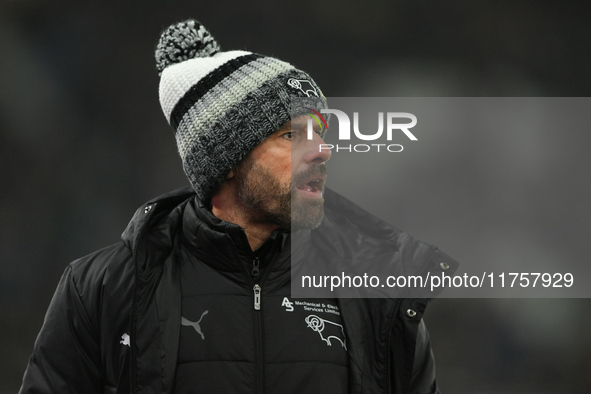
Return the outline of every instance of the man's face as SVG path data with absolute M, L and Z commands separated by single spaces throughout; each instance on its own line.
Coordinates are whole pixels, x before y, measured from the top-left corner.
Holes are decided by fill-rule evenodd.
M 307 116 L 301 116 L 285 125 L 252 150 L 249 154 L 237 167 L 235 171 L 237 179 L 239 196 L 248 210 L 250 220 L 257 222 L 274 224 L 284 229 L 317 228 L 322 221 L 324 200 L 323 195 L 326 172 L 325 163 L 330 157 L 330 151 L 320 151 L 319 146 L 323 142 L 319 134 L 315 133 L 312 140 L 307 140 Z

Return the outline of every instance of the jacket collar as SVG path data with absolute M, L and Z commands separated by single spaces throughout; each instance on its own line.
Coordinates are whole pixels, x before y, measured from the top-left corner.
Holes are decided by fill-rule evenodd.
M 399 261 L 408 268 L 407 273 L 416 272 L 428 269 L 434 272 L 438 272 L 439 261 L 446 261 L 448 265 L 447 274 L 453 273 L 458 265 L 455 261 L 432 246 L 418 240 L 370 214 L 340 195 L 327 188 L 325 192 L 325 219 L 319 229 L 311 231 L 294 232 L 293 242 L 289 233 L 278 231 L 274 232 L 268 242 L 275 246 L 270 249 L 274 252 L 280 251 L 287 254 L 293 251 L 292 258 L 296 261 L 302 258 L 303 247 L 298 246 L 299 239 L 305 243 L 312 239 L 315 246 L 331 250 L 338 256 L 344 256 L 353 261 L 364 254 L 368 249 L 373 253 L 387 245 L 394 248 L 400 252 Z M 123 242 L 136 254 L 141 243 L 149 237 L 150 241 L 156 240 L 160 249 L 170 248 L 177 232 L 181 230 L 184 240 L 198 256 L 211 259 L 212 255 L 223 264 L 236 263 L 236 252 L 242 261 L 250 261 L 256 255 L 250 248 L 244 230 L 237 225 L 223 221 L 214 216 L 209 209 L 198 201 L 192 188 L 186 187 L 171 192 L 150 201 L 139 208 L 122 235 Z
M 278 230 L 274 231 L 266 242 L 256 251 L 252 251 L 245 232 L 239 225 L 221 220 L 214 215 L 209 208 L 195 197 L 186 206 L 183 214 L 182 225 L 182 234 L 183 244 L 189 248 L 194 256 L 219 270 L 232 272 L 237 270 L 244 271 L 237 262 L 242 261 L 250 270 L 250 265 L 255 258 L 260 259 L 261 269 L 279 257 L 280 265 L 274 264 L 273 269 L 289 269 L 290 244 L 288 232 Z

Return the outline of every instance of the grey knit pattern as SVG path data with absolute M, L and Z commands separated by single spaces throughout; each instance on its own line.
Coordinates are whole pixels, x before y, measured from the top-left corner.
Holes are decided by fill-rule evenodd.
M 175 131 L 175 135 L 184 170 L 199 198 L 207 202 L 214 194 L 229 172 L 255 147 L 297 114 L 310 112 L 302 108 L 292 108 L 292 98 L 297 97 L 310 97 L 309 106 L 318 110 L 326 107 L 326 101 L 320 89 L 308 74 L 281 60 L 244 51 L 220 52 L 219 46 L 198 21 L 185 21 L 170 27 L 163 33 L 156 51 L 157 67 L 161 74 L 160 89 L 160 101 L 167 119 Z

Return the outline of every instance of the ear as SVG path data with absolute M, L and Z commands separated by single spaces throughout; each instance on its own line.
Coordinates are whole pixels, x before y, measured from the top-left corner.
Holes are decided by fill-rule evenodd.
M 230 179 L 234 177 L 235 173 L 234 175 L 234 170 L 231 170 L 228 174 L 226 178 L 226 179 Z

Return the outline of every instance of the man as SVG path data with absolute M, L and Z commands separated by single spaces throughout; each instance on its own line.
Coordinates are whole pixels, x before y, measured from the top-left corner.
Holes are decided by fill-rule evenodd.
M 391 267 L 412 263 L 418 267 L 455 267 L 455 263 L 441 252 L 384 224 L 324 187 L 329 152 L 318 149 L 323 137 L 319 129 L 308 139 L 306 111 L 291 104 L 293 96 L 301 98 L 306 106 L 319 110 L 327 105 L 321 91 L 309 75 L 280 60 L 243 51 L 224 52 L 200 23 L 190 20 L 169 27 L 162 35 L 156 51 L 157 67 L 161 74 L 160 99 L 165 116 L 173 128 L 184 168 L 192 186 L 160 197 L 139 208 L 118 243 L 71 263 L 62 278 L 49 308 L 23 380 L 22 393 L 285 393 L 438 393 L 428 335 L 421 318 L 426 305 L 426 299 L 338 299 L 333 296 L 316 299 L 294 299 L 291 295 L 291 264 L 318 263 L 309 251 L 321 242 L 337 245 L 350 239 L 375 242 L 387 233 L 387 241 L 401 244 L 399 250 L 414 250 L 413 257 L 393 251 Z M 289 248 L 293 230 L 310 241 L 305 246 Z M 344 228 L 332 212 L 349 214 L 352 218 Z M 369 233 L 363 230 L 367 224 L 376 228 Z

